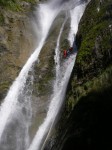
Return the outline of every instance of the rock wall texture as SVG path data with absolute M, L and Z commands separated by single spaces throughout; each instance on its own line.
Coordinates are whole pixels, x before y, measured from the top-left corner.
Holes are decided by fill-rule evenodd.
M 38 45 L 38 41 L 39 37 L 38 35 L 35 35 L 35 30 L 32 25 L 32 20 L 37 23 L 35 9 L 39 2 L 34 0 L 27 0 L 23 1 L 19 0 L 5 1 L 4 0 L 0 2 L 0 35 L 0 101 L 2 101 L 6 95 L 9 88 L 12 83 L 16 78 L 27 60 L 33 52 Z M 43 47 L 38 60 L 34 63 L 31 71 L 29 71 L 29 75 L 27 80 L 28 85 L 25 87 L 30 87 L 32 94 L 31 98 L 32 102 L 32 108 L 35 113 L 33 115 L 31 130 L 31 134 L 32 138 L 34 136 L 38 126 L 43 122 L 43 119 L 46 115 L 50 98 L 53 91 L 53 80 L 55 77 L 54 59 L 56 43 L 57 43 L 57 39 L 63 22 L 64 22 L 65 16 L 62 12 L 55 20 L 52 27 L 47 39 Z M 67 37 L 69 30 L 68 26 L 68 22 L 67 22 L 62 36 L 61 43 L 61 48 L 62 52 L 63 50 L 68 44 Z M 31 75 L 34 79 L 34 82 L 30 84 L 31 83 L 29 83 Z
M 19 72 L 34 49 L 36 44 L 35 36 L 31 25 L 30 13 L 28 12 L 31 12 L 32 6 L 34 2 L 33 0 L 32 1 L 28 0 L 30 1 L 7 1 L 3 0 L 5 1 L 0 1 L 0 100 L 1 100 L 5 97 L 7 90 L 8 89 L 12 82 L 17 76 Z
M 66 94 L 66 100 L 63 108 L 63 112 L 61 112 L 61 116 L 52 133 L 50 139 L 46 145 L 45 150 L 49 149 L 56 150 L 66 150 L 71 149 L 69 150 L 77 149 L 75 150 L 86 149 L 99 149 L 103 148 L 107 149 L 112 148 L 110 137 L 112 133 L 111 122 L 112 108 L 111 110 L 112 104 L 112 81 L 111 77 L 112 73 L 112 0 L 92 0 L 88 5 L 79 25 L 79 29 L 76 38 L 76 44 L 78 49 L 78 53 L 76 61 L 71 77 Z

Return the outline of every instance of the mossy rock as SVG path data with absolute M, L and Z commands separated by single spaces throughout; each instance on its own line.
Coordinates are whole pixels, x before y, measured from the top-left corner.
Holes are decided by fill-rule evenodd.
M 1 7 L 6 9 L 9 10 L 17 12 L 23 12 L 29 10 L 29 8 L 32 8 L 30 7 L 34 5 L 39 1 L 35 0 L 23 0 L 25 1 L 21 0 L 1 0 L 0 3 L 0 5 Z
M 101 5 L 98 0 L 94 0 L 96 1 L 91 1 L 88 6 L 81 21 L 79 25 L 79 29 L 76 38 L 76 42 L 78 49 L 78 53 L 76 61 L 76 63 L 74 71 L 78 76 L 78 78 L 88 77 L 92 78 L 91 73 L 94 76 L 98 75 L 100 73 L 107 67 L 108 67 L 108 64 L 112 63 L 112 47 L 111 43 L 112 39 L 112 3 L 110 0 L 102 1 Z M 97 9 L 99 6 L 99 12 Z M 91 74 L 89 74 L 90 71 Z
M 10 84 L 11 86 L 11 82 L 6 81 L 1 83 L 0 84 L 0 104 L 1 102 L 5 96 L 9 87 Z
M 98 115 L 94 112 L 100 108 L 100 103 L 102 105 L 106 104 L 107 107 L 110 107 L 112 96 L 112 68 L 112 47 L 111 43 L 112 39 L 112 0 L 91 0 L 87 7 L 79 25 L 79 29 L 76 38 L 76 44 L 78 48 L 78 54 L 76 60 L 67 90 L 65 99 L 65 103 L 64 108 L 55 129 L 55 135 L 52 135 L 46 147 L 51 147 L 52 150 L 62 149 L 63 144 L 66 140 L 70 143 L 69 147 L 65 147 L 68 145 L 65 145 L 63 150 L 68 149 L 72 149 L 71 145 L 74 145 L 73 149 L 77 148 L 73 143 L 77 144 L 73 138 L 77 136 L 77 140 L 80 136 L 83 132 L 82 138 L 85 133 L 85 128 L 91 124 L 84 125 L 83 122 L 86 118 L 86 123 L 90 119 L 91 121 L 92 116 L 90 118 L 86 117 L 93 109 L 93 115 Z M 98 103 L 98 108 L 95 104 L 94 107 L 91 111 L 91 106 L 95 103 L 93 102 Z M 54 137 L 55 138 L 54 145 L 51 144 Z M 83 139 L 83 140 L 87 137 L 87 133 Z M 81 141 L 80 141 L 77 150 L 80 146 Z M 83 109 L 85 106 L 85 114 Z M 94 122 L 90 122 L 94 126 Z M 73 110 L 77 107 L 76 111 Z M 76 118 L 72 118 L 73 115 Z M 87 144 L 85 143 L 82 142 L 82 144 Z M 80 113 L 82 115 L 80 118 Z M 77 124 L 75 123 L 77 119 Z M 82 110 L 82 113 L 79 111 Z M 73 123 L 74 120 L 74 125 Z

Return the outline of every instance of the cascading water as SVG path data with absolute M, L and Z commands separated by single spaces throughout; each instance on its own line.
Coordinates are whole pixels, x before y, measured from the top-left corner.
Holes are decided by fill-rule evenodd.
M 30 147 L 29 150 L 39 150 L 41 149 L 40 145 L 41 147 L 41 143 L 43 143 L 44 139 L 45 139 L 48 132 L 51 127 L 52 122 L 53 120 L 54 114 L 56 110 L 55 106 L 56 102 L 56 99 L 52 100 L 51 99 L 51 103 L 49 107 L 49 111 L 48 112 L 45 120 L 37 132 L 37 133 L 34 138 L 33 142 Z M 57 41 L 57 45 L 55 49 L 55 56 L 54 60 L 55 58 L 56 70 L 56 79 L 54 85 L 54 90 L 56 93 L 58 86 L 59 77 L 60 67 L 60 57 L 59 44 L 62 32 L 67 19 L 65 19 L 64 23 L 62 25 Z M 52 116 L 51 114 L 52 112 Z
M 76 56 L 76 54 L 69 57 L 69 59 L 65 62 L 61 68 L 60 67 L 60 56 L 59 45 L 60 39 L 65 23 L 66 22 L 64 22 L 61 29 L 58 37 L 57 44 L 55 51 L 56 57 L 55 55 L 56 71 L 56 78 L 54 86 L 54 92 L 52 100 L 51 98 L 51 103 L 50 103 L 47 115 L 43 123 L 39 128 L 35 136 L 33 141 L 28 150 L 42 150 L 46 141 L 48 136 L 49 136 L 51 130 L 54 122 L 59 111 L 62 105 L 64 98 L 68 82 L 73 68 Z M 76 33 L 78 28 L 78 24 L 80 20 L 80 19 L 83 14 L 85 7 L 85 5 L 79 5 L 81 6 L 77 6 L 77 8 L 75 8 L 70 12 L 71 20 L 71 28 L 68 39 L 70 42 L 71 46 L 73 45 L 74 37 L 74 36 Z M 59 75 L 61 72 L 63 70 L 63 66 L 65 71 L 66 72 L 62 72 L 64 75 L 64 77 L 60 78 L 59 79 Z M 61 84 L 56 84 L 59 82 Z M 75 21 L 74 23 L 74 19 L 76 19 Z M 61 69 L 62 67 L 62 70 L 59 69 Z
M 60 40 L 62 32 L 63 32 L 64 26 L 67 20 L 67 13 L 66 16 L 65 20 L 62 25 L 59 35 L 57 40 L 57 44 L 55 50 L 55 57 L 54 57 L 56 69 L 56 78 L 54 86 L 54 89 L 55 91 L 58 87 L 60 79 L 60 50 L 59 52 L 60 44 Z
M 66 89 L 70 76 L 74 63 L 76 55 L 72 55 L 60 68 L 60 57 L 59 44 L 61 36 L 66 20 L 65 21 L 62 26 L 57 42 L 55 61 L 56 63 L 56 79 L 55 84 L 54 91 L 49 107 L 47 115 L 43 123 L 39 128 L 30 146 L 30 142 L 29 129 L 32 119 L 31 121 L 32 116 L 31 99 L 33 80 L 33 66 L 38 57 L 46 39 L 49 32 L 51 26 L 54 20 L 60 11 L 71 11 L 71 28 L 69 35 L 69 39 L 71 47 L 72 46 L 74 39 L 74 35 L 76 34 L 79 21 L 83 13 L 85 6 L 86 5 L 79 5 L 81 2 L 81 0 L 70 0 L 66 1 L 62 0 L 54 0 L 44 4 L 40 4 L 37 10 L 37 13 L 39 25 L 37 29 L 39 36 L 39 42 L 38 46 L 34 52 L 28 60 L 21 71 L 19 75 L 13 83 L 9 90 L 5 99 L 0 108 L 0 150 L 10 150 L 8 149 L 15 150 L 40 150 L 43 146 L 46 140 L 46 138 L 52 128 L 54 122 L 63 102 L 66 90 Z M 59 75 L 61 72 L 63 76 L 59 77 Z M 71 10 L 71 8 L 75 8 L 74 9 Z M 76 8 L 73 7 L 77 6 Z M 31 72 L 30 74 L 28 73 Z M 29 81 L 28 83 L 26 82 Z
M 32 73 L 32 68 L 34 63 L 38 58 L 40 52 L 44 44 L 44 42 L 48 34 L 48 33 L 53 21 L 57 15 L 60 11 L 60 7 L 58 8 L 53 8 L 52 3 L 47 3 L 49 4 L 40 4 L 38 10 L 37 9 L 37 14 L 39 14 L 40 31 L 40 40 L 39 44 L 37 48 L 28 60 L 18 76 L 10 88 L 9 91 L 0 108 L 0 142 L 1 144 L 1 139 L 4 143 L 5 139 L 1 138 L 2 137 L 3 137 L 6 132 L 6 129 L 4 129 L 9 127 L 9 122 L 14 122 L 12 121 L 16 115 L 18 115 L 19 111 L 21 113 L 19 109 L 22 106 L 20 105 L 25 105 L 25 99 L 23 95 L 23 92 L 26 86 L 26 82 L 28 78 L 28 74 L 30 70 Z M 23 97 L 22 102 L 19 102 L 19 98 L 20 100 L 22 96 Z M 1 148 L 3 147 L 1 146 L 0 146 Z M 21 120 L 21 117 L 20 118 Z

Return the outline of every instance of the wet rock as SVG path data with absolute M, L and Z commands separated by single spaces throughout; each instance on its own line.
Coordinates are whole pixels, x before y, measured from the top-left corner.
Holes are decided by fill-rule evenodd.
M 7 9 L 7 11 L 4 7 L 2 8 L 0 7 L 2 10 L 0 13 L 0 17 L 2 14 L 3 19 L 3 23 L 1 24 L 0 25 L 0 74 L 1 72 L 0 79 L 0 88 L 2 88 L 0 94 L 1 99 L 0 100 L 5 96 L 7 90 L 6 89 L 7 86 L 8 89 L 8 85 L 5 87 L 6 86 L 2 86 L 3 81 L 7 81 L 7 85 L 9 82 L 9 86 L 16 77 L 22 66 L 23 66 L 30 55 L 35 48 L 35 43 L 36 39 L 32 29 L 31 28 L 31 21 L 29 17 L 26 13 L 14 12 L 10 10 Z
M 68 87 L 65 100 L 64 108 L 58 123 L 56 125 L 46 145 L 45 149 L 60 150 L 68 150 L 68 149 L 72 150 L 77 149 L 75 150 L 89 149 L 87 150 L 101 149 L 103 148 L 108 149 L 112 148 L 110 137 L 112 133 L 112 125 L 110 120 L 112 113 L 111 107 L 112 105 L 112 72 L 112 36 L 111 32 L 112 12 L 111 5 L 112 7 L 112 1 L 108 0 L 104 1 L 104 0 L 99 1 L 97 0 L 91 0 L 80 22 L 79 26 L 79 30 L 76 37 L 76 44 L 78 48 L 78 53 L 75 64 Z M 97 5 L 98 7 L 100 2 L 100 10 L 101 11 L 97 12 Z M 106 13 L 107 10 L 110 13 Z M 56 139 L 52 142 L 52 139 Z

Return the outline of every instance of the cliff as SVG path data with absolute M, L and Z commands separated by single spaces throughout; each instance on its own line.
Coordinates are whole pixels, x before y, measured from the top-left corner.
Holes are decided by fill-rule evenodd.
M 99 149 L 103 148 L 108 149 L 112 148 L 110 137 L 112 133 L 112 125 L 111 121 L 112 109 L 112 77 L 111 79 L 112 73 L 112 0 L 92 0 L 88 5 L 79 25 L 79 29 L 76 38 L 76 43 L 78 51 L 76 62 L 72 72 L 71 78 L 68 87 L 66 94 L 66 101 L 64 105 L 63 112 L 61 112 L 61 117 L 59 117 L 59 122 L 55 125 L 55 129 L 52 133 L 51 137 L 46 146 L 45 149 L 48 149 L 49 146 L 51 150 L 56 150 L 60 149 L 64 150 L 68 149 L 73 150 L 73 149 L 77 150 L 84 149 Z
M 77 34 L 76 41 L 77 46 L 79 51 L 78 52 L 76 63 L 74 67 L 72 75 L 67 94 L 67 101 L 66 108 L 68 112 L 68 117 L 70 111 L 71 115 L 67 124 L 68 125 L 68 129 L 67 133 L 65 137 L 69 136 L 64 145 L 63 150 L 68 149 L 68 146 L 71 150 L 74 149 L 97 149 L 101 149 L 103 148 L 108 149 L 112 148 L 110 137 L 112 133 L 112 127 L 111 129 L 112 124 L 110 119 L 112 114 L 112 77 L 111 79 L 112 71 L 112 1 L 108 0 L 105 1 L 101 0 L 100 1 L 96 0 L 92 0 L 88 6 L 82 19 L 79 26 L 79 30 Z M 74 110 L 71 113 L 70 110 Z
M 1 102 L 6 95 L 6 94 L 10 86 L 14 80 L 18 75 L 24 65 L 37 46 L 38 44 L 38 35 L 35 34 L 35 29 L 33 29 L 33 25 L 32 22 L 36 20 L 35 16 L 36 6 L 39 2 L 38 0 L 27 0 L 23 1 L 19 0 L 6 1 L 4 0 L 0 2 L 0 56 L 0 73 L 1 71 L 0 79 L 0 100 Z M 61 26 L 64 20 L 64 15 L 62 14 L 59 18 L 54 21 L 54 25 L 52 28 L 48 38 L 41 52 L 39 57 L 39 61 L 36 62 L 34 66 L 34 70 L 32 73 L 34 77 L 33 94 L 35 100 L 35 96 L 41 97 L 41 96 L 45 95 L 44 97 L 48 96 L 51 91 L 52 85 L 51 85 L 53 77 L 54 77 L 54 49 L 56 45 L 57 39 L 60 29 Z M 66 27 L 65 32 L 61 41 L 61 48 L 62 50 L 64 46 L 65 48 L 66 38 L 69 29 Z
M 91 0 L 81 20 L 76 38 L 76 44 L 78 49 L 78 53 L 76 61 L 67 90 L 65 102 L 61 116 L 52 133 L 50 139 L 47 144 L 45 148 L 49 150 L 67 149 L 93 149 L 102 148 L 109 149 L 109 147 L 112 147 L 110 137 L 112 133 L 111 125 L 112 104 L 111 100 L 112 100 L 112 44 L 112 4 L 111 0 Z M 9 87 L 17 76 L 23 66 L 30 55 L 36 47 L 36 40 L 35 35 L 31 28 L 30 11 L 34 9 L 33 5 L 37 2 L 32 0 L 18 1 L 7 1 L 2 0 L 0 3 L 0 74 L 0 101 L 4 98 Z M 41 124 L 47 110 L 46 105 L 47 107 L 46 99 L 50 100 L 49 97 L 52 92 L 52 80 L 54 76 L 54 72 L 53 68 L 54 64 L 54 49 L 60 28 L 65 17 L 62 15 L 57 22 L 55 22 L 51 32 L 43 48 L 39 58 L 41 63 L 37 62 L 36 61 L 34 72 L 33 102 L 37 101 L 37 96 L 42 100 L 37 103 L 34 103 L 35 105 L 33 109 L 37 108 L 36 106 L 37 104 L 39 108 L 37 112 L 39 116 L 37 116 L 38 120 L 38 126 Z M 66 25 L 63 36 L 61 40 L 61 49 L 65 48 L 68 44 L 66 39 L 68 31 L 68 25 Z M 35 118 L 34 123 L 31 130 L 32 136 L 36 132 L 37 126 L 35 128 L 35 122 L 37 125 L 37 121 Z
M 32 0 L 20 1 L 10 1 L 3 0 L 1 1 L 0 2 L 0 74 L 0 101 L 4 98 L 9 87 L 17 76 L 23 66 L 30 55 L 33 51 L 36 45 L 36 40 L 34 32 L 31 28 L 31 21 L 30 17 L 29 17 L 31 13 L 30 13 L 33 7 L 33 4 L 37 1 Z
M 20 72 L 26 62 L 35 49 L 38 45 L 38 35 L 34 35 L 36 31 L 32 29 L 34 27 L 32 23 L 33 22 L 34 24 L 37 20 L 36 15 L 36 4 L 38 5 L 39 2 L 35 0 L 27 0 L 23 1 L 19 0 L 6 1 L 4 0 L 0 2 L 0 58 L 0 101 L 1 103 L 7 94 L 9 88 Z M 29 81 L 32 74 L 33 79 L 33 85 L 31 82 L 31 87 L 30 88 L 32 93 L 31 97 L 32 103 L 32 108 L 34 112 L 32 122 L 33 122 L 30 130 L 31 136 L 32 139 L 36 132 L 38 127 L 43 121 L 43 119 L 46 115 L 47 110 L 48 108 L 49 100 L 53 90 L 53 82 L 52 82 L 55 77 L 54 62 L 54 53 L 60 29 L 65 18 L 65 16 L 62 12 L 56 19 L 53 23 L 53 25 L 46 41 L 43 47 L 38 59 L 33 66 L 31 71 L 29 71 L 29 75 L 27 80 L 28 82 Z M 65 26 L 64 33 L 61 42 L 61 50 L 66 47 L 65 44 L 67 45 L 68 43 L 66 37 L 67 39 L 68 32 L 69 30 L 68 25 L 68 21 Z
M 112 4 L 110 0 L 104 1 L 99 1 L 95 0 L 90 2 L 79 25 L 79 29 L 76 38 L 76 44 L 78 49 L 78 53 L 75 65 L 72 73 L 71 82 L 69 85 L 70 90 L 67 94 L 67 97 L 70 97 L 69 94 L 72 93 L 71 95 L 74 95 L 77 100 L 83 95 L 86 95 L 91 91 L 103 88 L 104 86 L 106 89 L 106 85 L 103 86 L 104 82 L 106 84 L 107 82 L 107 86 L 111 85 L 111 81 L 110 83 L 107 78 L 108 74 L 110 76 L 112 60 L 112 18 L 111 20 L 112 14 Z

